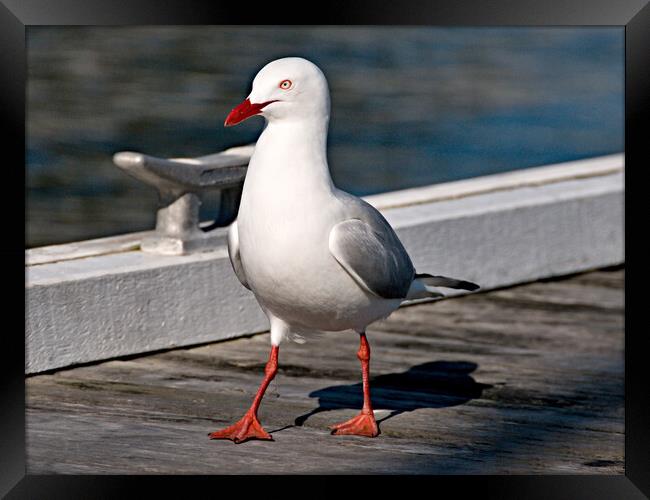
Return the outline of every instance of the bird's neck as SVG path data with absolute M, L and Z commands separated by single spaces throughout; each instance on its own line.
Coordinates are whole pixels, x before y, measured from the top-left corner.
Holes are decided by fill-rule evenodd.
M 298 188 L 311 190 L 333 190 L 333 185 L 327 161 L 327 144 L 328 116 L 317 120 L 274 120 L 269 122 L 257 142 L 253 160 L 249 168 L 249 175 L 270 175 L 279 181 L 286 182 Z

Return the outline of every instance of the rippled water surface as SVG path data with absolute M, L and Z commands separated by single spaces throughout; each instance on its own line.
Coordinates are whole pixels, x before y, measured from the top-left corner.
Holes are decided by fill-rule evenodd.
M 624 33 L 622 28 L 368 28 L 74 27 L 28 27 L 27 220 L 27 247 L 57 243 L 153 228 L 157 203 L 156 192 L 124 174 L 111 163 L 112 153 L 129 149 L 163 157 L 203 155 L 255 140 L 263 126 L 259 117 L 227 129 L 222 126 L 226 113 L 249 93 L 253 76 L 268 60 L 291 55 L 306 57 L 320 66 L 328 79 L 333 100 L 328 152 L 334 182 L 343 189 L 363 195 L 623 151 L 623 111 Z

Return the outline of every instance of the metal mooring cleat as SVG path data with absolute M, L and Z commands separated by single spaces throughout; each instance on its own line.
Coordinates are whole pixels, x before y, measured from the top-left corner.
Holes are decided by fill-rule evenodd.
M 220 153 L 194 158 L 178 158 L 164 159 L 133 152 L 118 152 L 113 157 L 114 163 L 130 175 L 156 188 L 159 193 L 161 206 L 158 210 L 155 233 L 151 236 L 144 238 L 141 244 L 141 251 L 169 255 L 179 255 L 212 249 L 222 242 L 223 238 L 215 229 L 230 223 L 236 218 L 243 182 L 255 144 L 229 149 Z M 209 190 L 220 191 L 220 203 L 219 212 L 214 222 L 207 226 L 200 225 L 199 214 L 202 193 Z

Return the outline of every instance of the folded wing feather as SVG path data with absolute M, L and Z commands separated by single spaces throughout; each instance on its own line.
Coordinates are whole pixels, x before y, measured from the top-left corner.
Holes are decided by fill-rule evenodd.
M 374 228 L 360 219 L 349 219 L 335 225 L 330 232 L 329 239 L 329 250 L 337 261 L 360 286 L 377 296 L 388 299 L 405 298 L 407 294 L 415 273 L 410 259 L 405 249 L 390 227 L 386 229 L 380 225 Z

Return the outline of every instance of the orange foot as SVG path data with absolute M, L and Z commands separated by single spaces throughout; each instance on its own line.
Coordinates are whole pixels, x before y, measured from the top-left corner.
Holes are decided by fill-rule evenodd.
M 274 441 L 272 436 L 264 430 L 256 416 L 252 412 L 247 412 L 242 419 L 233 425 L 219 431 L 209 434 L 209 439 L 228 439 L 233 441 L 234 443 L 239 444 L 251 439 L 268 440 Z
M 370 437 L 375 437 L 379 435 L 379 429 L 372 412 L 366 414 L 362 411 L 359 415 L 343 423 L 328 427 L 332 430 L 331 434 L 336 435 L 356 435 Z

